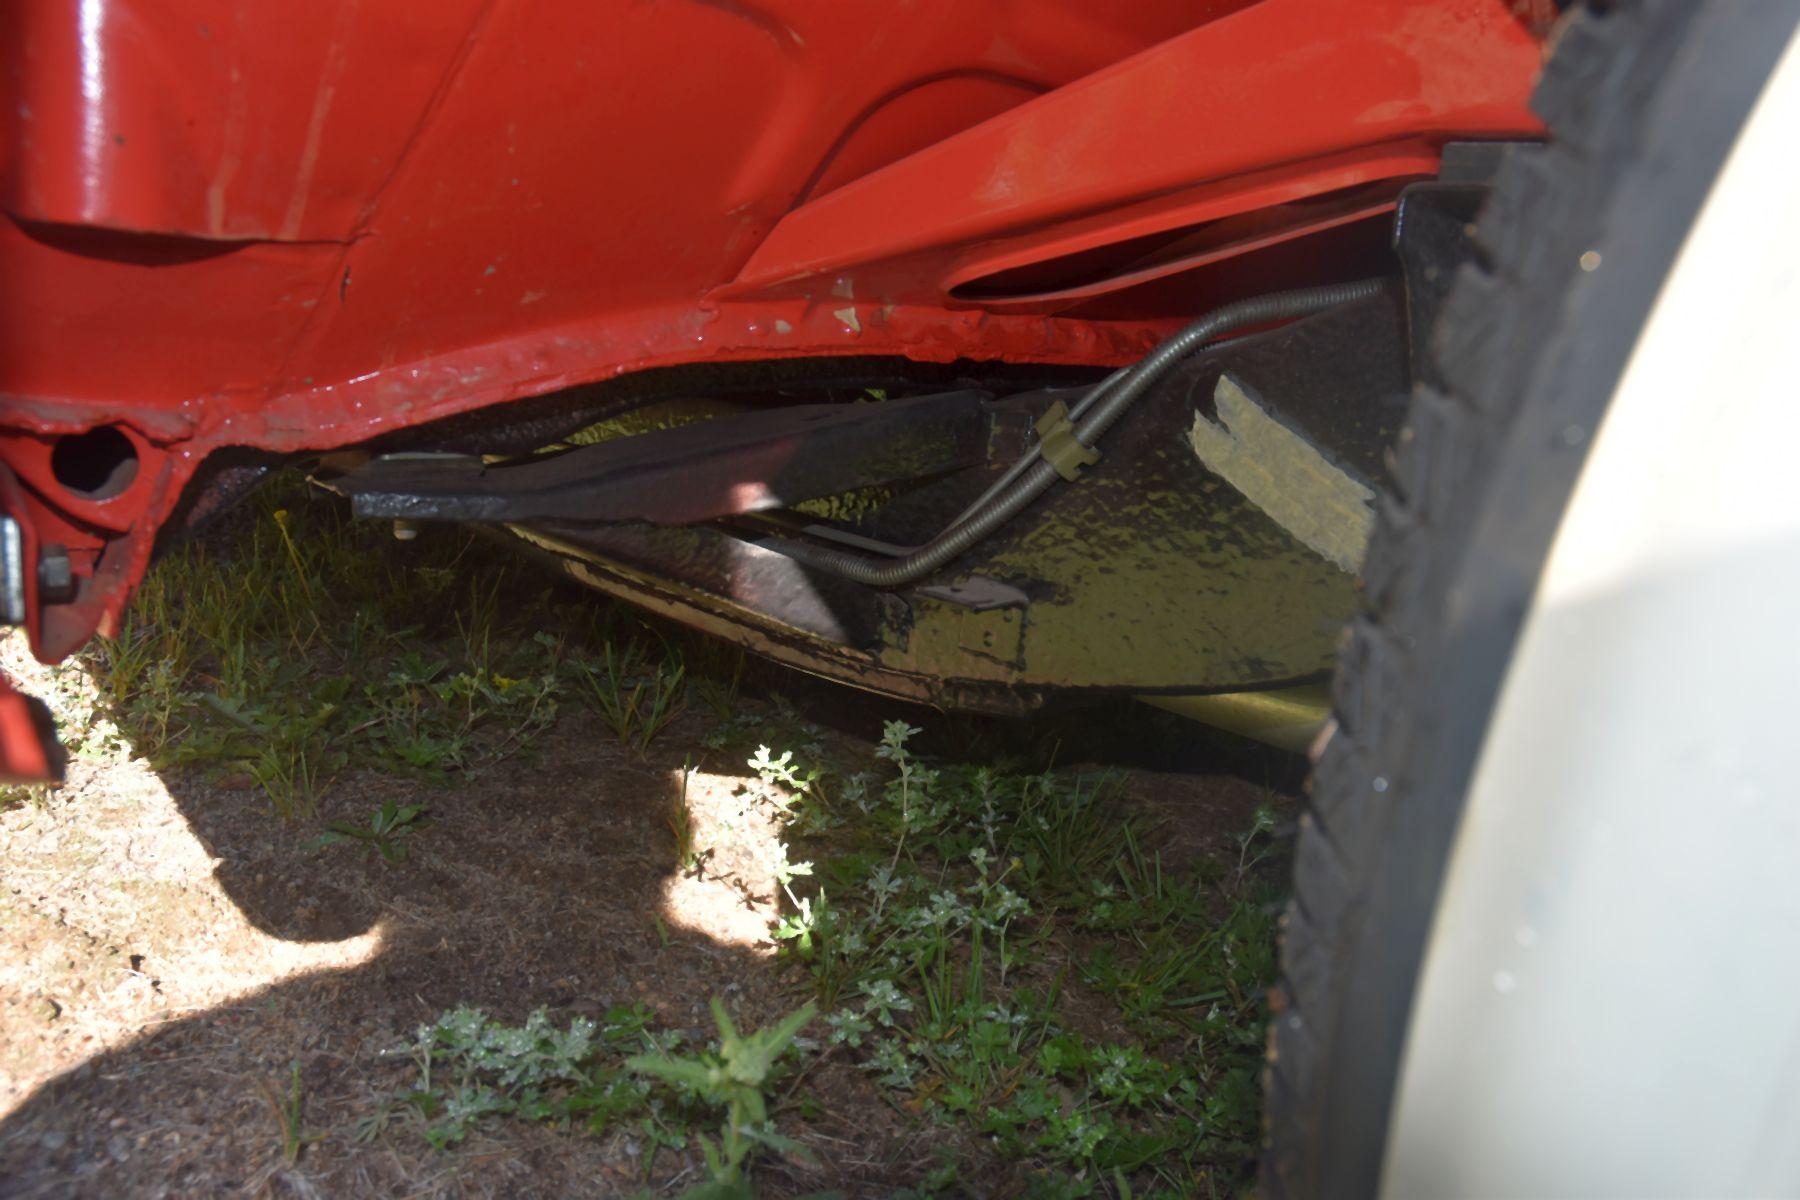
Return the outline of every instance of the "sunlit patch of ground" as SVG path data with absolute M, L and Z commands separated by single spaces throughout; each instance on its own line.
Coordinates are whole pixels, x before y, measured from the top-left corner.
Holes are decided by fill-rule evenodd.
M 193 835 L 163 783 L 143 763 L 76 763 L 66 786 L 41 803 L 26 803 L 0 815 L 0 1082 L 0 1118 L 51 1077 L 94 1055 L 122 1046 L 149 1029 L 191 1013 L 237 1003 L 269 986 L 316 972 L 357 968 L 381 950 L 380 926 L 339 941 L 309 943 L 284 940 L 257 930 L 210 879 L 215 862 Z
M 122 1046 L 147 1029 L 189 1013 L 234 1003 L 275 983 L 313 972 L 356 968 L 380 951 L 379 927 L 333 943 L 296 943 L 259 932 L 210 880 L 215 861 L 196 839 L 163 782 L 121 743 L 112 752 L 74 760 L 66 786 L 16 803 L 0 814 L 0 1118 L 49 1078 L 91 1056 Z M 54 671 L 28 659 L 18 636 L 8 636 L 0 650 L 6 671 L 22 688 L 58 698 L 65 720 L 79 711 L 89 688 L 76 666 Z M 117 731 L 89 730 L 90 738 L 118 740 Z
M 707 1002 L 719 998 L 744 1030 L 768 1025 L 823 988 L 810 965 L 777 954 L 770 927 L 797 910 L 780 883 L 792 841 L 821 868 L 794 885 L 816 899 L 837 855 L 866 851 L 896 766 L 874 755 L 883 720 L 872 700 L 830 732 L 762 699 L 688 705 L 645 753 L 627 752 L 570 688 L 526 745 L 505 741 L 512 709 L 493 718 L 491 739 L 438 775 L 404 772 L 360 744 L 321 782 L 315 803 L 282 817 L 244 769 L 243 747 L 190 767 L 152 769 L 106 716 L 81 668 L 42 669 L 14 636 L 0 640 L 0 666 L 51 704 L 78 753 L 67 786 L 51 793 L 8 791 L 0 805 L 0 1195 L 605 1196 L 676 1193 L 705 1177 L 697 1141 L 658 1148 L 631 1119 L 589 1130 L 507 1118 L 483 1120 L 451 1151 L 429 1145 L 408 1095 L 420 1074 L 402 1048 L 444 1013 L 467 1005 L 515 1027 L 540 1007 L 560 1026 L 629 1005 L 658 1029 L 703 1045 L 714 1033 Z M 780 1125 L 816 1157 L 765 1155 L 755 1168 L 760 1196 L 889 1195 L 950 1163 L 967 1194 L 1013 1194 L 1029 1164 L 934 1106 L 942 1081 L 886 1087 L 861 1053 L 829 1042 L 834 1020 L 867 1000 L 858 982 L 836 987 L 778 1099 Z M 1200 867 L 1225 908 L 1244 905 L 1245 855 L 1237 838 L 1270 793 L 1240 777 L 1133 773 L 1106 795 L 1091 832 L 1140 819 L 1158 864 L 1185 882 Z M 1083 898 L 1011 980 L 1064 995 L 1057 1019 L 1088 1046 L 1139 1042 L 1113 1005 L 1080 983 L 1086 954 L 1109 936 L 1068 922 L 1088 904 Z M 746 760 L 760 738 L 832 763 L 836 809 L 815 833 Z M 314 840 L 332 822 L 363 826 L 386 803 L 425 809 L 400 861 Z M 905 847 L 918 862 L 913 906 L 969 904 L 967 846 L 940 858 L 920 832 Z M 324 660 L 315 680 L 270 683 L 250 698 L 266 706 L 352 667 L 363 669 L 348 697 L 395 686 L 387 661 Z M 1042 908 L 1056 888 L 1122 904 L 1124 888 L 1105 855 L 1028 897 Z M 868 908 L 868 863 L 901 864 L 900 847 L 885 844 L 831 893 L 841 918 Z M 219 682 L 206 658 L 165 687 L 191 717 Z M 960 792 L 934 835 L 947 846 L 987 818 Z M 1245 1058 L 1260 1053 L 1254 979 L 1236 990 Z M 358 737 L 378 718 L 359 709 L 333 727 L 333 739 Z M 1158 930 L 1116 930 L 1122 966 Z M 529 661 L 558 672 L 577 651 L 560 646 Z M 875 782 L 852 804 L 846 775 L 867 769 Z M 1166 1039 L 1152 1051 L 1174 1057 L 1186 1043 Z M 294 653 L 278 638 L 263 656 Z
M 757 780 L 752 776 L 694 770 L 687 773 L 686 805 L 691 823 L 695 869 L 665 879 L 662 891 L 662 911 L 669 924 L 759 956 L 773 955 L 775 947 L 768 934 L 779 913 L 775 865 L 784 858 L 780 828 Z M 679 789 L 681 773 L 677 771 L 670 787 Z
M 754 1026 L 794 1006 L 771 956 L 777 830 L 755 776 L 695 769 L 687 786 L 695 869 L 679 871 L 672 827 L 681 794 L 678 750 L 647 763 L 627 754 L 579 711 L 558 722 L 539 754 L 444 784 L 349 771 L 333 783 L 313 820 L 280 820 L 260 790 L 231 775 L 152 770 L 92 708 L 92 688 L 77 667 L 41 668 L 12 637 L 0 645 L 9 675 L 51 702 L 79 749 L 64 787 L 10 792 L 0 818 L 0 1172 L 0 1193 L 109 1196 L 189 1194 L 543 1196 L 631 1194 L 645 1181 L 644 1143 L 630 1131 L 584 1137 L 513 1121 L 484 1127 L 452 1155 L 430 1147 L 392 1102 L 411 1085 L 411 1063 L 393 1051 L 446 1009 L 472 1004 L 515 1022 L 542 1005 L 563 1019 L 642 1002 L 660 1026 L 705 1035 L 713 995 Z M 384 800 L 427 805 L 427 818 L 402 863 L 311 842 L 328 820 L 362 821 Z M 289 1163 L 278 1108 L 298 1063 L 305 1150 Z M 696 1146 L 686 1156 L 663 1150 L 653 1167 L 657 1179 L 694 1181 Z M 705 724 L 693 713 L 668 735 L 690 755 Z

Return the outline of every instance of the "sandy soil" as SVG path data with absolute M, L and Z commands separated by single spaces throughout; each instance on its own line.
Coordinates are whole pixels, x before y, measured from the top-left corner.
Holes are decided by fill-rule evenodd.
M 385 798 L 430 805 L 430 823 L 397 866 L 347 847 L 308 850 L 319 824 L 277 820 L 249 781 L 158 773 L 128 758 L 78 762 L 61 791 L 0 813 L 0 1196 L 618 1196 L 694 1182 L 694 1165 L 665 1150 L 648 1166 L 629 1134 L 588 1136 L 520 1122 L 490 1121 L 453 1153 L 433 1150 L 398 1116 L 382 1125 L 383 1102 L 407 1085 L 411 1069 L 390 1051 L 446 1008 L 473 1004 L 515 1022 L 542 1005 L 558 1020 L 641 999 L 668 1025 L 710 1035 L 705 1003 L 715 993 L 752 1024 L 792 1010 L 799 980 L 776 963 L 766 933 L 775 911 L 775 830 L 754 802 L 754 779 L 717 765 L 694 774 L 687 793 L 700 844 L 714 850 L 701 879 L 677 872 L 668 817 L 678 794 L 682 753 L 670 749 L 635 763 L 578 715 L 565 716 L 528 761 L 512 760 L 448 787 L 375 776 L 339 779 L 319 817 L 363 817 Z M 824 1059 L 804 1082 L 828 1102 L 789 1129 L 819 1155 L 819 1167 L 770 1162 L 757 1172 L 764 1195 L 795 1195 L 826 1188 L 875 1197 L 915 1178 L 946 1133 L 885 1101 L 863 1075 Z M 1135 771 L 1122 803 L 1158 810 L 1175 853 L 1221 850 L 1267 792 L 1237 776 Z M 284 1161 L 276 1104 L 297 1061 L 304 1091 L 303 1130 L 314 1138 L 292 1166 Z M 707 721 L 691 711 L 662 744 L 694 747 Z M 976 1164 L 984 1151 L 972 1144 L 956 1149 Z M 994 1194 L 1006 1191 L 1004 1169 L 994 1167 Z

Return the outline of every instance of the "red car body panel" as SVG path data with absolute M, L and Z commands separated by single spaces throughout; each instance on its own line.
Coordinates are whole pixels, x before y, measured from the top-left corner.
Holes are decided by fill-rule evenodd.
M 681 363 L 849 355 L 1101 365 L 1129 362 L 1194 308 L 1262 286 L 1250 255 L 1291 246 L 1283 269 L 1330 277 L 1328 232 L 1380 219 L 1403 182 L 1432 174 L 1447 140 L 1532 138 L 1541 128 L 1525 102 L 1541 59 L 1542 5 L 1490 0 L 1143 0 L 955 0 L 825 5 L 789 0 L 616 0 L 583 4 L 516 0 L 354 0 L 280 6 L 231 0 L 21 0 L 4 14 L 8 136 L 0 153 L 0 492 L 34 544 L 67 546 L 78 585 L 73 601 L 44 606 L 27 578 L 28 628 L 36 654 L 55 660 L 113 624 L 194 468 L 223 446 L 292 453 L 350 445 L 404 426 L 643 369 Z M 71 487 L 55 456 L 64 439 L 104 425 L 125 438 L 136 468 L 101 487 Z

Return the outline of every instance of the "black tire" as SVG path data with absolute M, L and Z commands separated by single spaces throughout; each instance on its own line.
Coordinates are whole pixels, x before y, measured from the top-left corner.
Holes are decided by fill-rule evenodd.
M 1301 825 L 1270 1042 L 1263 1197 L 1371 1196 L 1378 1190 L 1392 1100 L 1423 948 L 1471 773 L 1500 683 L 1586 450 L 1681 243 L 1800 14 L 1794 0 L 1645 0 L 1580 11 L 1567 17 L 1533 101 L 1551 131 L 1547 145 L 1511 156 L 1477 225 L 1478 261 L 1462 270 L 1432 341 L 1438 386 L 1420 386 L 1397 454 L 1397 494 L 1385 497 L 1365 568 L 1366 613 L 1354 622 L 1340 662 L 1335 698 L 1336 729 L 1319 761 Z

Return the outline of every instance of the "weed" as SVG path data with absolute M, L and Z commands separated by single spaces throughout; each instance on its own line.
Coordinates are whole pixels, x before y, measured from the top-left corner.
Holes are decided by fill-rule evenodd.
M 577 1017 L 565 1031 L 553 1027 L 543 1009 L 532 1013 L 523 1026 L 511 1027 L 489 1019 L 482 1010 L 461 1008 L 442 1014 L 434 1024 L 419 1026 L 415 1041 L 402 1049 L 411 1056 L 419 1074 L 418 1086 L 400 1098 L 425 1118 L 424 1137 L 441 1149 L 461 1142 L 475 1122 L 489 1115 L 513 1115 L 524 1119 L 579 1123 L 597 1133 L 617 1119 L 647 1114 L 648 1089 L 623 1069 L 620 1054 L 655 1044 L 648 1032 L 648 1014 L 640 1007 L 609 1009 L 602 1023 Z
M 1234 874 L 1234 880 L 1237 887 L 1241 888 L 1252 870 L 1269 856 L 1273 845 L 1271 836 L 1276 827 L 1276 818 L 1271 808 L 1266 803 L 1258 806 L 1254 812 L 1251 826 L 1237 835 L 1236 840 L 1240 851 Z
M 645 756 L 695 692 L 717 720 L 705 743 L 747 760 L 783 836 L 774 941 L 822 1013 L 824 1053 L 863 1071 L 901 1112 L 964 1129 L 1015 1163 L 1022 1195 L 1167 1195 L 1231 1189 L 1255 1154 L 1265 989 L 1274 972 L 1274 905 L 1267 889 L 1276 818 L 1266 806 L 1221 861 L 1172 870 L 1152 833 L 1121 815 L 1116 784 L 1104 775 L 1022 773 L 922 758 L 913 725 L 887 722 L 872 770 L 840 771 L 827 760 L 824 734 L 785 703 L 741 703 L 742 653 L 647 648 L 604 602 L 548 614 L 548 587 L 519 592 L 510 560 L 448 530 L 400 547 L 304 494 L 274 489 L 251 501 L 245 536 L 237 547 L 178 543 L 147 576 L 119 637 L 88 652 L 84 668 L 59 675 L 51 698 L 77 753 L 107 754 L 128 743 L 153 760 L 256 782 L 282 817 L 306 817 L 336 778 L 360 770 L 447 781 L 526 753 L 572 698 L 592 709 L 632 756 Z M 460 1009 L 421 1029 L 411 1047 L 418 1086 L 358 1131 L 376 1138 L 398 1113 L 439 1146 L 455 1146 L 478 1119 L 499 1115 L 592 1130 L 629 1126 L 649 1165 L 662 1148 L 702 1148 L 713 1195 L 743 1195 L 756 1153 L 795 1147 L 769 1127 L 769 1073 L 812 1007 L 770 1030 L 740 1035 L 720 1011 L 720 1043 L 691 1053 L 635 1008 L 555 1029 L 541 1012 L 515 1027 Z M 392 862 L 403 859 L 423 814 L 390 800 L 362 824 L 334 823 L 316 844 L 358 844 Z M 284 1097 L 269 1091 L 290 1160 L 306 1145 L 297 1067 Z M 683 771 L 683 794 L 668 818 L 678 870 L 701 867 Z M 958 1186 L 955 1164 L 944 1164 L 921 1194 Z
M 524 750 L 553 723 L 567 691 L 562 640 L 533 628 L 539 602 L 516 603 L 516 567 L 501 553 L 451 531 L 398 550 L 378 527 L 349 522 L 333 504 L 296 485 L 273 485 L 246 502 L 245 532 L 235 543 L 177 542 L 146 575 L 117 638 L 97 642 L 84 653 L 78 675 L 91 682 L 96 718 L 64 721 L 80 744 L 126 743 L 157 766 L 193 766 L 258 785 L 282 818 L 308 817 L 339 774 L 355 768 L 440 779 L 491 765 Z
M 823 732 L 820 726 L 808 720 L 780 693 L 769 695 L 767 706 L 741 707 L 728 718 L 718 723 L 702 740 L 705 747 L 711 750 L 733 753 L 753 747 L 781 745 L 800 759 L 811 761 L 820 759 L 824 753 Z
M 710 848 L 702 850 L 696 846 L 696 831 L 692 813 L 688 803 L 688 792 L 693 768 L 691 761 L 683 763 L 680 789 L 666 821 L 674 838 L 674 856 L 676 871 L 681 874 L 697 873 L 712 852 Z
M 802 895 L 793 868 L 777 873 L 789 903 L 771 934 L 803 969 L 826 1014 L 827 1048 L 862 1067 L 903 1106 L 970 1129 L 1031 1170 L 1033 1195 L 1188 1194 L 1220 1172 L 1229 1180 L 1255 1156 L 1264 989 L 1273 972 L 1273 906 L 1255 892 L 1257 862 L 1269 849 L 1273 818 L 1264 812 L 1238 841 L 1238 862 L 1219 869 L 1172 874 L 1114 802 L 1114 788 L 1105 777 L 1021 775 L 923 761 L 910 748 L 918 729 L 890 721 L 876 755 L 889 766 L 886 778 L 852 777 L 837 788 L 837 803 L 856 807 L 862 836 L 857 847 L 815 857 L 818 887 Z M 761 747 L 750 761 L 785 814 L 830 804 L 821 770 Z M 1083 1038 L 1066 1016 L 1078 984 L 1089 1012 L 1099 1001 L 1122 1038 Z
M 795 940 L 802 953 L 812 948 L 812 932 L 818 920 L 811 898 L 796 896 L 792 886 L 799 877 L 813 875 L 813 865 L 810 861 L 794 862 L 788 859 L 785 844 L 774 868 L 774 877 L 794 910 L 793 915 L 781 915 L 772 935 L 778 940 Z M 827 902 L 822 889 L 818 895 L 822 911 Z
M 642 756 L 657 736 L 683 709 L 682 689 L 686 669 L 679 658 L 650 667 L 640 646 L 633 642 L 621 651 L 609 642 L 598 663 L 573 661 L 570 668 L 598 715 L 628 751 Z
M 49 788 L 45 785 L 0 785 L 0 813 L 29 804 L 41 808 L 47 799 Z
M 742 648 L 709 639 L 701 643 L 698 650 L 704 669 L 696 672 L 691 679 L 692 687 L 719 723 L 727 722 L 739 713 L 746 656 Z
M 680 1035 L 651 1030 L 649 1012 L 641 1006 L 612 1008 L 601 1022 L 578 1017 L 565 1029 L 556 1028 L 540 1009 L 521 1026 L 506 1026 L 476 1009 L 456 1009 L 419 1028 L 414 1042 L 403 1048 L 417 1068 L 418 1085 L 399 1099 L 424 1119 L 423 1136 L 442 1149 L 460 1143 L 479 1119 L 502 1116 L 580 1126 L 593 1133 L 628 1123 L 644 1141 L 646 1170 L 659 1147 L 686 1148 L 692 1136 L 701 1146 L 708 1182 L 686 1193 L 689 1198 L 751 1196 L 747 1168 L 755 1154 L 765 1149 L 805 1158 L 804 1148 L 775 1131 L 765 1093 L 779 1060 L 814 1013 L 810 1003 L 768 1029 L 740 1034 L 717 999 L 711 1005 L 720 1036 L 714 1048 L 682 1056 Z M 693 1120 L 721 1108 L 724 1116 L 716 1137 L 689 1134 Z
M 804 1159 L 811 1157 L 802 1146 L 774 1130 L 762 1089 L 771 1076 L 777 1061 L 816 1012 L 810 1002 L 769 1029 L 739 1035 L 722 1004 L 714 997 L 711 1008 L 721 1036 L 716 1051 L 683 1058 L 662 1054 L 636 1055 L 627 1062 L 630 1069 L 691 1092 L 707 1104 L 725 1109 L 725 1118 L 716 1143 L 704 1135 L 698 1135 L 709 1176 L 707 1183 L 686 1193 L 688 1200 L 752 1196 L 744 1168 L 751 1155 L 764 1148 Z
M 345 821 L 332 822 L 326 831 L 312 842 L 310 848 L 318 849 L 335 844 L 361 845 L 366 857 L 370 851 L 378 852 L 386 862 L 397 863 L 405 860 L 409 849 L 408 840 L 422 824 L 424 806 L 415 804 L 398 806 L 389 798 L 373 813 L 367 826 L 358 826 Z
M 778 757 L 774 757 L 766 745 L 759 744 L 748 764 L 758 775 L 764 796 L 775 812 L 776 817 L 788 827 L 791 836 L 810 836 L 823 833 L 843 823 L 833 812 L 824 793 L 825 773 L 820 767 L 797 760 L 792 750 L 786 750 Z M 822 748 L 815 742 L 807 746 L 808 758 L 816 758 Z
M 260 1089 L 274 1112 L 281 1136 L 283 1161 L 290 1166 L 294 1165 L 305 1146 L 321 1138 L 323 1134 L 308 1134 L 303 1131 L 304 1096 L 300 1076 L 300 1065 L 297 1059 L 291 1063 L 289 1083 L 284 1095 L 265 1082 L 260 1083 Z

